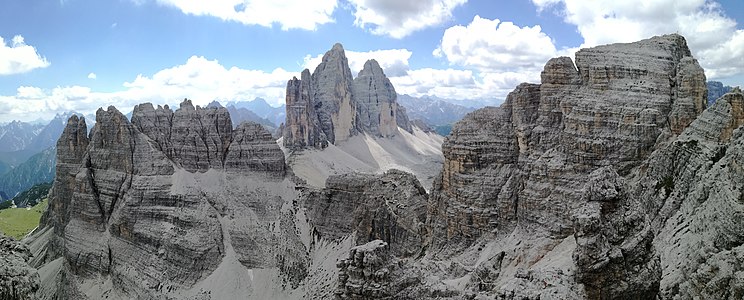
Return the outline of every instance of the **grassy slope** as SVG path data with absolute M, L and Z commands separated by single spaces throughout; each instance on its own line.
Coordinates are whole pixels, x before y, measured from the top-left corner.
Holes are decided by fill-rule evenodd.
M 41 216 L 47 205 L 47 200 L 45 199 L 37 205 L 29 209 L 21 208 L 15 208 L 0 210 L 0 231 L 6 235 L 19 239 L 23 237 L 33 229 L 38 226 Z

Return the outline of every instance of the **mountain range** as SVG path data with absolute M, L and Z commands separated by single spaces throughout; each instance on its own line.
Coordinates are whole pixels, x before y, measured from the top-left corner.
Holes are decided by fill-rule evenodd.
M 0 238 L 1 256 L 15 275 L 6 288 L 26 298 L 47 299 L 553 299 L 736 299 L 744 295 L 743 196 L 744 94 L 736 87 L 709 106 L 705 74 L 681 35 L 671 34 L 630 43 L 605 45 L 579 50 L 574 57 L 551 58 L 543 68 L 540 84 L 518 84 L 499 107 L 484 107 L 467 114 L 444 140 L 415 126 L 399 102 L 394 88 L 374 59 L 367 62 L 356 78 L 352 76 L 342 45 L 333 45 L 316 68 L 288 81 L 285 127 L 278 142 L 258 123 L 244 122 L 233 128 L 230 113 L 223 107 L 199 107 L 186 100 L 176 110 L 147 103 L 136 106 L 130 120 L 114 107 L 99 110 L 90 136 L 86 119 L 71 116 L 57 144 L 56 176 L 40 227 L 20 244 Z

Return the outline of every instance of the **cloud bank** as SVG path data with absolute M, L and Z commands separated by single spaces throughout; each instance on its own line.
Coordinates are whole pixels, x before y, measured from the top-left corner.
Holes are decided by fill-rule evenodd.
M 35 47 L 26 44 L 22 35 L 16 35 L 7 43 L 0 35 L 0 75 L 9 75 L 29 72 L 35 69 L 48 67 L 50 65 L 49 61 L 38 53 Z

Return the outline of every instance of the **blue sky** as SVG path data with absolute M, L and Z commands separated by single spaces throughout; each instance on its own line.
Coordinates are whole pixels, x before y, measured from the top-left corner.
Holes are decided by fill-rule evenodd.
M 613 42 L 628 42 L 664 33 L 679 32 L 686 36 L 694 54 L 705 68 L 707 77 L 737 86 L 744 77 L 744 28 L 739 22 L 744 16 L 744 5 L 740 1 L 670 0 L 591 1 L 569 0 L 431 0 L 411 1 L 389 0 L 291 0 L 269 1 L 234 0 L 212 1 L 184 0 L 58 0 L 45 1 L 4 0 L 0 7 L 0 36 L 3 40 L 0 50 L 0 121 L 48 119 L 58 112 L 72 110 L 89 113 L 102 106 L 116 105 L 126 112 L 136 103 L 174 104 L 187 96 L 200 105 L 215 100 L 250 100 L 261 96 L 274 105 L 283 103 L 285 82 L 306 67 L 312 70 L 322 54 L 338 41 L 345 46 L 354 74 L 368 58 L 378 59 L 400 93 L 460 99 L 501 99 L 519 83 L 525 81 L 537 82 L 543 65 L 549 58 L 560 55 L 571 56 L 578 48 Z

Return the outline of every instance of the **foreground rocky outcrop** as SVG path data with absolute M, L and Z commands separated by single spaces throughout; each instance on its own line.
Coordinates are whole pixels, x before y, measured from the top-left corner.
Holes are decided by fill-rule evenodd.
M 337 44 L 323 56 L 322 61 L 311 75 L 307 69 L 302 72 L 300 79 L 294 78 L 288 82 L 286 96 L 287 117 L 283 135 L 285 147 L 295 150 L 310 147 L 321 149 L 331 144 L 346 140 L 350 137 L 362 133 L 368 133 L 374 136 L 387 137 L 396 135 L 399 127 L 411 133 L 412 129 L 404 108 L 397 103 L 397 92 L 375 59 L 367 61 L 357 77 L 353 79 L 344 50 L 341 44 Z
M 35 292 L 39 289 L 40 280 L 37 271 L 28 264 L 31 254 L 27 246 L 9 237 L 4 236 L 0 232 L 0 299 L 17 300 L 34 299 Z

